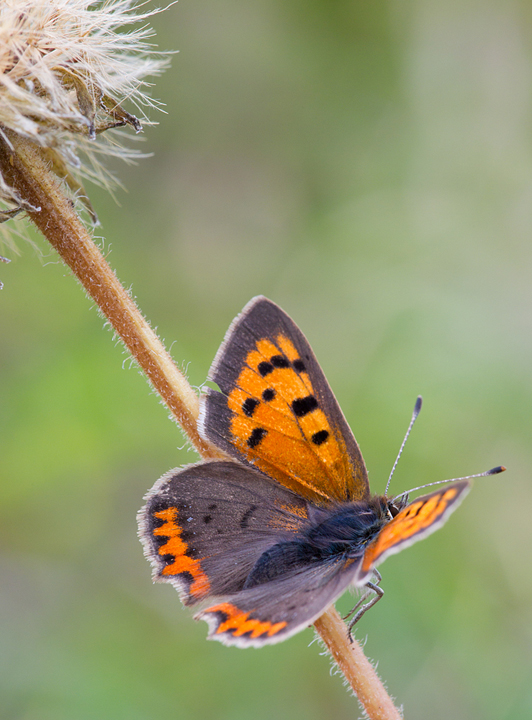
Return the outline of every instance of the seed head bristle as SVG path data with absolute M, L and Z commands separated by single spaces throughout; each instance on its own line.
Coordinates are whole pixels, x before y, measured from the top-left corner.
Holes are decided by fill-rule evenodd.
M 116 128 L 129 124 L 138 132 L 147 120 L 145 109 L 161 105 L 148 96 L 146 77 L 159 74 L 168 64 L 168 54 L 155 52 L 149 40 L 154 34 L 145 21 L 160 10 L 141 11 L 146 4 L 125 0 L 3 0 L 0 4 L 0 136 L 9 147 L 5 128 L 40 145 L 58 175 L 65 180 L 74 197 L 84 198 L 82 179 L 88 178 L 110 189 L 116 181 L 105 168 L 101 160 L 102 156 L 117 156 L 130 162 L 143 154 L 122 144 L 123 136 Z M 6 213 L 27 208 L 14 189 L 0 175 L 0 201 L 8 207 L 0 209 L 0 222 Z M 125 110 L 121 105 L 126 100 L 132 103 L 141 120 Z

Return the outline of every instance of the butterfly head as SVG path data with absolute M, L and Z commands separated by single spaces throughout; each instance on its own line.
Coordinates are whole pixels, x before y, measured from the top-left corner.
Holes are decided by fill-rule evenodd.
M 389 514 L 389 519 L 395 518 L 399 513 L 402 510 L 407 506 L 409 499 L 408 492 L 403 494 L 392 498 L 385 498 L 387 507 L 387 510 Z

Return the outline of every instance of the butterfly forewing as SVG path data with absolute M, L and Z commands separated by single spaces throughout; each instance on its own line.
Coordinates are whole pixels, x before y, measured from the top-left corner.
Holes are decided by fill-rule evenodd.
M 231 327 L 211 368 L 210 377 L 222 391 L 209 390 L 203 400 L 201 424 L 207 438 L 231 455 L 260 469 L 291 490 L 312 501 L 321 504 L 334 500 L 365 499 L 370 496 L 366 470 L 359 448 L 316 359 L 305 337 L 289 317 L 276 305 L 267 299 L 260 297 L 251 301 Z
M 471 484 L 465 480 L 446 487 L 428 495 L 417 498 L 403 509 L 388 523 L 382 528 L 377 536 L 366 548 L 357 578 L 357 582 L 369 578 L 374 568 L 390 555 L 396 553 L 431 534 L 443 525 L 449 516 L 459 505 L 469 490 Z

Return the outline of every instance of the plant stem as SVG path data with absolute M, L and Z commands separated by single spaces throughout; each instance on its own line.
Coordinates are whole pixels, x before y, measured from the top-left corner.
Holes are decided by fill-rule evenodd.
M 50 169 L 39 146 L 3 127 L 3 132 L 11 147 L 4 140 L 0 146 L 0 164 L 3 175 L 25 201 L 39 208 L 39 212 L 27 212 L 31 219 L 69 267 L 95 302 L 145 373 L 153 387 L 169 408 L 193 445 L 204 458 L 223 457 L 219 451 L 199 436 L 197 428 L 199 405 L 197 396 L 137 307 L 134 301 L 124 288 L 83 225 L 70 200 L 65 194 L 59 181 Z
M 366 657 L 361 646 L 354 640 L 349 642 L 346 627 L 335 607 L 331 606 L 314 624 L 317 631 L 349 684 L 352 688 L 359 702 L 370 720 L 401 720 L 402 715 L 393 703 L 385 688 L 372 665 Z
M 198 398 L 183 374 L 179 371 L 159 339 L 145 320 L 131 297 L 123 287 L 83 225 L 70 200 L 64 193 L 60 182 L 53 173 L 39 146 L 5 128 L 1 128 L 0 141 L 0 167 L 2 174 L 24 201 L 41 210 L 28 212 L 31 219 L 69 267 L 114 329 L 145 373 L 149 381 L 171 411 L 190 441 L 204 459 L 225 458 L 225 455 L 199 435 L 197 425 L 199 406 Z M 334 607 L 330 607 L 315 623 L 316 629 L 371 720 L 400 720 L 401 715 L 395 707 L 357 641 L 349 642 L 346 627 Z

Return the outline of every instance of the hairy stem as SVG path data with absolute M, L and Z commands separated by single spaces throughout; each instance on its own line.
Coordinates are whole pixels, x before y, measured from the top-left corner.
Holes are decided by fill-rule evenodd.
M 31 219 L 69 267 L 95 302 L 145 373 L 152 385 L 171 411 L 191 442 L 204 458 L 222 457 L 217 450 L 199 436 L 197 426 L 199 407 L 197 396 L 137 307 L 114 273 L 85 228 L 58 180 L 51 170 L 40 147 L 4 128 L 3 133 L 9 142 L 0 141 L 0 164 L 2 173 L 23 200 L 41 211 L 28 213 Z
M 83 225 L 74 208 L 48 164 L 40 147 L 5 128 L 1 128 L 0 141 L 0 168 L 3 176 L 16 191 L 21 199 L 40 210 L 27 212 L 31 219 L 73 272 L 145 373 L 151 384 L 166 404 L 200 455 L 206 459 L 226 457 L 199 435 L 197 425 L 199 405 L 197 396 L 139 310 L 131 297 L 121 284 Z M 387 694 L 380 680 L 358 644 L 349 642 L 346 628 L 334 607 L 330 607 L 315 623 L 316 629 L 340 669 L 353 689 L 370 720 L 399 720 L 401 716 Z
M 314 624 L 317 631 L 332 656 L 351 687 L 370 720 L 401 720 L 402 715 L 393 703 L 371 663 L 366 657 L 360 644 L 354 640 L 349 642 L 346 627 L 335 607 L 331 606 Z

